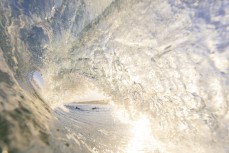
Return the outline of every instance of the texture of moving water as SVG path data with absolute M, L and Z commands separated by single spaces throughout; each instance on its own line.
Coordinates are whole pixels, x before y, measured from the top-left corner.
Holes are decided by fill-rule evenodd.
M 175 153 L 179 152 L 190 153 L 229 153 L 229 146 L 229 43 L 229 1 L 225 0 L 102 0 L 95 1 L 90 0 L 0 0 L 0 152 L 25 153 L 49 152 L 80 153 L 94 152 L 109 153 Z

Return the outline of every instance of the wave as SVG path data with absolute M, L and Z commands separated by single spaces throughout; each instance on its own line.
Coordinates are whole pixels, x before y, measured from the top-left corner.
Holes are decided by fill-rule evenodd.
M 2 151 L 17 152 L 132 152 L 174 152 L 224 152 L 228 152 L 229 131 L 228 127 L 229 77 L 228 24 L 228 13 L 229 3 L 223 0 L 219 1 L 213 1 L 157 0 L 153 1 L 149 0 L 140 1 L 134 0 L 115 1 L 109 0 L 101 0 L 97 2 L 89 0 L 41 0 L 23 1 L 3 0 L 0 3 L 0 92 L 0 147 Z M 99 108 L 116 107 L 106 112 L 95 113 L 89 110 L 80 114 L 75 107 L 75 102 L 79 103 L 86 102 L 91 108 L 95 108 L 91 101 L 95 101 Z M 107 123 L 112 124 L 111 120 L 118 117 L 120 121 L 113 122 L 125 130 L 136 129 L 132 137 L 127 131 L 125 139 L 120 130 L 109 127 Z M 95 131 L 100 130 L 100 135 L 95 134 L 92 139 L 86 141 L 89 137 L 88 133 L 93 125 Z M 104 123 L 105 133 L 100 126 L 104 118 Z M 112 138 L 116 140 L 110 144 L 108 138 Z M 108 132 L 111 128 L 110 135 L 106 136 Z M 138 133 L 143 130 L 148 133 Z M 78 130 L 85 134 L 80 135 Z M 74 148 L 74 144 L 80 144 Z M 101 105 L 100 101 L 106 105 Z M 121 143 L 117 143 L 120 138 Z

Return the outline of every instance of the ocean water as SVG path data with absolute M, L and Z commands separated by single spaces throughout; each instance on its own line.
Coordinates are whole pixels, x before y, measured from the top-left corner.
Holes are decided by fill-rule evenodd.
M 225 0 L 105 0 L 95 1 L 91 0 L 0 0 L 0 153 L 36 153 L 41 152 L 54 153 L 176 153 L 180 152 L 189 153 L 229 153 L 229 146 L 229 31 L 229 1 Z

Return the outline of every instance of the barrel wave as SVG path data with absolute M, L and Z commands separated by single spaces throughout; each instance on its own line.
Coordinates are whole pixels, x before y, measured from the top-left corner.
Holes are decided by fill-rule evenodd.
M 224 0 L 98 0 L 0 0 L 0 153 L 7 153 L 136 153 L 229 153 L 229 7 L 229 1 Z

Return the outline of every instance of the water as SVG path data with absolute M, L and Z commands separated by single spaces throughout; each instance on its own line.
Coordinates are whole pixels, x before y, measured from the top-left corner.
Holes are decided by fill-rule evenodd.
M 112 107 L 108 105 L 96 104 L 68 104 L 64 110 L 59 108 L 55 110 L 55 115 L 58 119 L 56 128 L 61 128 L 65 130 L 66 134 L 70 139 L 67 143 L 74 145 L 74 149 L 80 152 L 122 152 L 126 147 L 128 143 L 128 139 L 132 136 L 130 132 L 131 127 L 129 124 L 120 122 L 118 119 L 113 116 L 112 111 Z M 74 141 L 78 144 L 76 145 L 70 141 Z M 58 153 L 58 150 L 54 151 Z M 57 133 L 58 136 L 59 129 Z
M 189 1 L 181 0 L 113 0 L 101 0 L 97 1 L 87 0 L 41 0 L 22 0 L 18 1 L 10 0 L 0 0 L 0 152 L 17 152 L 21 153 L 54 152 L 70 153 L 74 152 L 129 153 L 175 153 L 179 152 L 192 153 L 225 153 L 229 152 L 229 115 L 228 111 L 229 99 L 229 53 L 228 48 L 229 2 L 225 0 L 193 0 Z

